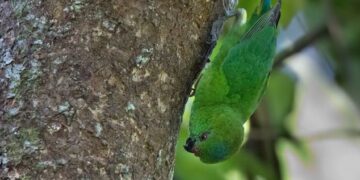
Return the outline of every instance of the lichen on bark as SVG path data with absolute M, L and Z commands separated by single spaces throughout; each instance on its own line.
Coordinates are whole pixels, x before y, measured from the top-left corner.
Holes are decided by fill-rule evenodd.
M 155 1 L 151 0 L 132 1 L 72 0 L 48 1 L 40 0 L 21 0 L 7 1 L 1 0 L 0 6 L 0 178 L 47 179 L 171 179 L 173 173 L 175 146 L 182 108 L 192 81 L 199 70 L 197 68 L 203 59 L 204 49 L 211 23 L 215 16 L 213 12 L 220 2 L 187 0 L 180 1 L 164 0 Z

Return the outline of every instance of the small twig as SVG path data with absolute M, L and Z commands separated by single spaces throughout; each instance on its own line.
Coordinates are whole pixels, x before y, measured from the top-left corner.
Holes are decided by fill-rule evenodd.
M 309 142 L 322 140 L 326 139 L 343 138 L 345 137 L 350 138 L 356 138 L 356 139 L 360 138 L 360 129 L 350 128 L 343 128 L 345 129 L 329 130 L 322 132 L 320 132 L 310 135 L 295 136 L 297 140 L 298 139 L 302 141 Z M 249 136 L 249 140 L 263 140 L 261 141 L 268 140 L 276 140 L 282 137 L 280 134 L 273 133 L 269 134 L 266 136 L 262 135 L 264 134 L 263 129 L 251 129 L 251 132 Z
M 322 25 L 307 34 L 298 40 L 292 45 L 282 51 L 275 56 L 275 58 L 274 63 L 275 61 L 274 68 L 275 68 L 279 67 L 283 62 L 285 59 L 299 52 L 310 45 L 311 44 L 315 42 L 323 36 L 328 34 L 328 28 L 326 25 Z
M 344 138 L 352 138 L 359 139 L 360 137 L 360 130 L 358 129 L 348 128 L 350 129 L 329 130 L 324 132 L 322 132 L 315 134 L 302 137 L 299 137 L 299 138 L 309 142 L 318 141 L 327 139 Z
M 324 2 L 326 17 L 326 25 L 327 25 L 330 36 L 336 43 L 334 43 L 338 48 L 336 49 L 339 49 L 345 53 L 343 54 L 347 54 L 346 51 L 347 47 L 346 46 L 346 42 L 344 41 L 343 34 L 344 34 L 338 19 L 336 16 L 334 11 L 333 10 L 333 6 L 331 0 L 323 0 Z
M 279 138 L 278 134 L 274 133 L 274 132 L 270 134 L 266 134 L 268 135 L 264 136 L 263 128 L 252 128 L 248 138 L 251 142 L 251 140 L 264 141 L 268 139 L 273 140 L 275 140 Z
M 276 133 L 272 127 L 271 122 L 270 116 L 269 109 L 265 100 L 262 105 L 260 105 L 256 112 L 254 117 L 256 118 L 260 126 L 260 131 L 258 131 L 263 139 L 262 138 L 260 149 L 261 147 L 263 151 L 264 160 L 271 166 L 274 173 L 275 177 L 278 177 L 275 179 L 282 179 L 281 176 L 281 172 L 279 163 L 279 159 L 277 157 L 275 150 L 275 146 L 276 138 L 273 137 Z M 252 129 L 249 138 L 251 138 L 251 134 L 253 133 Z
M 335 14 L 333 6 L 334 6 L 331 0 L 323 0 L 324 6 L 325 6 L 326 20 L 330 38 L 332 41 L 335 48 L 334 49 L 340 58 L 337 58 L 338 63 L 341 73 L 339 74 L 342 81 L 346 81 L 342 83 L 346 83 L 353 82 L 354 80 L 352 74 L 353 74 L 353 70 L 351 67 L 351 54 L 349 51 L 344 38 L 343 36 L 344 32 L 342 26 L 341 28 L 340 22 Z

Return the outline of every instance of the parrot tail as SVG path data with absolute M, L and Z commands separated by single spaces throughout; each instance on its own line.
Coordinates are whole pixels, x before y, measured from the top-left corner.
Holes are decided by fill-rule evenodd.
M 262 0 L 261 5 L 262 5 L 261 10 L 261 14 L 263 14 L 267 12 L 271 7 L 271 0 Z

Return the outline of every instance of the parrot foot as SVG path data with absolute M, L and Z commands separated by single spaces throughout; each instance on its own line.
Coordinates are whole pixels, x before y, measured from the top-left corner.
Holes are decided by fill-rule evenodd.
M 229 18 L 233 16 L 237 16 L 238 12 L 237 14 L 236 8 L 238 3 L 238 0 L 222 0 L 223 4 L 223 7 L 225 12 L 225 16 L 220 17 L 213 23 L 211 31 L 211 39 L 209 43 L 210 44 L 217 41 L 218 38 L 220 33 L 222 30 L 224 22 Z
M 223 0 L 222 3 L 223 1 L 223 5 L 225 12 L 225 16 L 231 16 L 236 13 L 235 12 L 238 2 L 238 0 Z

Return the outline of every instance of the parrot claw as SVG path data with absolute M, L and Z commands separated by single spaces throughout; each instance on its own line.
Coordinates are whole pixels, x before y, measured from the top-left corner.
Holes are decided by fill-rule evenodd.
M 224 22 L 227 18 L 231 17 L 238 14 L 237 13 L 236 9 L 238 2 L 238 0 L 223 0 L 223 7 L 225 12 L 225 16 L 219 18 L 213 23 L 211 33 L 211 38 L 210 43 L 216 42 L 218 38 L 218 36 L 222 30 Z
M 238 3 L 238 0 L 223 0 L 223 5 L 225 12 L 226 16 L 233 16 L 231 15 L 235 14 L 235 10 Z

